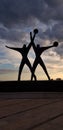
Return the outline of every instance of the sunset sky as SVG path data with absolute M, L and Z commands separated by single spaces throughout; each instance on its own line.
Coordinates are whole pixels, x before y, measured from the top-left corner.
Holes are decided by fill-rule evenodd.
M 11 50 L 5 47 L 5 45 L 7 45 L 11 47 L 22 47 L 24 43 L 25 44 L 28 45 L 30 42 L 30 31 L 33 31 L 34 28 L 38 28 L 39 31 L 35 39 L 35 45 L 39 44 L 41 46 L 47 46 L 52 45 L 55 40 L 57 40 L 59 43 L 58 47 L 56 49 L 55 47 L 47 50 L 41 56 L 47 68 L 47 70 L 52 80 L 53 79 L 59 78 L 63 79 L 63 0 L 0 0 L 0 81 L 3 80 L 17 80 L 18 74 L 19 66 L 21 62 L 22 57 L 20 53 L 16 51 Z M 35 73 L 37 77 L 38 80 L 48 80 L 47 77 L 44 72 L 40 65 L 38 65 Z M 31 76 L 31 74 L 29 68 L 25 65 L 23 69 L 22 76 L 22 80 L 30 80 Z M 31 48 L 29 52 L 28 57 L 30 61 L 30 62 L 32 66 L 35 58 L 35 54 L 32 47 Z

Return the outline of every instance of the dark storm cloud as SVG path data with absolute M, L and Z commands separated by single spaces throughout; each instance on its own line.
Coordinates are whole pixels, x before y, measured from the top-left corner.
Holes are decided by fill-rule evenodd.
M 59 24 L 56 25 L 56 24 L 51 28 L 53 29 L 48 28 L 46 31 L 41 33 L 41 37 L 45 39 L 49 38 L 50 39 L 54 38 L 61 39 L 63 40 L 62 34 L 63 20 L 63 0 L 2 0 L 2 1 L 0 0 L 0 23 L 4 26 L 0 26 L 0 38 L 1 38 L 18 41 L 19 39 L 23 37 L 23 34 L 22 36 L 21 31 L 19 32 L 17 27 L 16 31 L 13 27 L 13 25 L 22 24 L 23 24 L 24 29 L 26 24 L 27 25 L 32 26 L 31 22 L 35 20 L 34 18 L 36 18 L 41 22 L 45 23 L 47 27 L 48 25 L 49 27 L 48 23 L 49 25 L 50 20 L 54 20 L 59 21 Z M 31 19 L 32 17 L 32 20 Z
M 63 5 L 62 7 L 63 3 L 62 0 L 2 0 L 2 1 L 0 0 L 0 23 L 2 23 L 6 26 L 12 26 L 13 24 L 20 23 L 27 24 L 28 20 L 30 23 L 31 21 L 30 17 L 32 17 L 34 21 L 34 18 L 36 18 L 40 20 L 42 22 L 46 22 L 46 23 L 51 19 L 59 20 L 63 19 L 63 13 L 62 15 L 63 9 Z
M 15 0 L 3 0 L 1 1 L 0 2 L 0 22 L 2 22 L 6 25 L 10 25 L 17 22 L 25 22 L 25 20 L 26 20 L 31 16 L 37 16 L 35 17 L 39 16 L 39 18 L 44 7 L 43 8 L 44 3 L 43 5 L 43 0 L 31 0 L 33 1 L 29 0 L 17 0 L 19 1 Z
M 46 27 L 43 28 L 45 28 L 44 31 L 41 27 L 39 30 L 38 37 L 39 35 L 40 39 L 47 40 L 51 40 L 49 41 L 54 40 L 55 40 L 55 39 L 59 41 L 59 42 L 63 41 L 63 22 L 58 22 L 53 21 L 49 22 L 47 25 L 46 23 Z
M 63 0 L 45 0 L 47 4 L 53 7 L 59 6 L 59 5 L 63 4 Z
M 57 22 L 54 26 L 50 28 L 50 26 L 43 34 L 44 38 L 48 37 L 46 38 L 51 39 L 53 39 L 51 40 L 56 39 L 60 41 L 63 41 L 63 23 L 61 22 L 58 23 Z
M 5 39 L 14 40 L 16 41 L 20 39 L 21 36 L 22 38 L 21 34 L 22 33 L 18 31 L 18 27 L 16 30 L 10 28 L 15 28 L 12 26 L 16 24 L 19 24 L 17 25 L 22 24 L 24 28 L 26 24 L 28 27 L 28 23 L 31 27 L 32 22 L 33 24 L 34 18 L 41 19 L 43 10 L 46 8 L 44 1 L 45 0 L 31 0 L 33 1 L 29 0 L 17 0 L 19 1 L 15 0 L 2 0 L 2 1 L 0 0 L 0 24 L 2 24 L 3 26 L 0 25 L 0 38 Z M 21 29 L 21 26 L 20 27 Z
M 63 41 L 63 23 L 59 23 L 57 24 L 52 28 L 51 35 L 52 36 L 59 40 L 59 41 Z
M 7 26 L 12 25 L 12 24 L 20 22 L 25 23 L 26 23 L 28 19 L 29 21 L 31 16 L 32 17 L 34 18 L 35 17 L 40 20 L 43 21 L 47 22 L 48 20 L 53 19 L 57 19 L 55 18 L 59 16 L 58 15 L 57 11 L 59 12 L 61 12 L 63 9 L 60 8 L 59 11 L 58 10 L 59 7 L 57 8 L 54 6 L 58 4 L 56 3 L 61 3 L 61 1 L 57 2 L 57 0 L 56 0 L 56 2 L 55 1 L 51 0 L 52 1 L 48 0 L 2 0 L 2 1 L 0 0 L 0 22 L 6 25 Z M 50 5 L 54 5 L 52 6 L 56 8 L 51 8 L 53 7 Z
M 45 0 L 46 4 L 47 2 L 48 7 L 52 9 L 52 14 L 54 14 L 50 16 L 53 16 L 51 18 L 55 20 L 63 20 L 63 0 Z
M 23 33 L 19 32 L 17 28 L 17 30 L 12 28 L 11 29 L 4 27 L 6 26 L 0 25 L 0 38 L 3 39 L 14 41 L 19 41 L 22 36 L 23 38 Z

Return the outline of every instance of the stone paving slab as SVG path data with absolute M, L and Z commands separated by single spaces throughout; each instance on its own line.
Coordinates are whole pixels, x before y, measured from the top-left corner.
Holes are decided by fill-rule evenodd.
M 0 98 L 0 130 L 57 130 L 55 129 L 59 130 L 63 130 L 63 95 L 61 98 L 61 96 L 59 96 L 56 92 L 57 96 L 53 97 L 54 95 L 54 93 L 52 97 L 54 98 L 50 98 L 51 93 L 48 97 L 47 95 L 48 98 L 45 98 L 43 94 L 43 98 L 29 98 L 31 99 L 27 98 L 14 98 L 16 97 L 12 98 L 4 98 L 5 97 L 4 94 L 2 96 L 3 98 Z M 12 97 L 11 95 L 10 97 Z

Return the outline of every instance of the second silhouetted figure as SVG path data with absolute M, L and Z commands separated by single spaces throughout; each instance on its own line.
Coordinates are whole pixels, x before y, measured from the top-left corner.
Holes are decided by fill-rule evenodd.
M 33 42 L 31 42 L 36 56 L 35 60 L 33 64 L 33 72 L 35 72 L 35 70 L 38 64 L 40 64 L 47 76 L 50 81 L 50 77 L 48 73 L 45 65 L 43 61 L 40 56 L 41 56 L 41 55 L 45 50 L 50 48 L 53 47 L 57 47 L 58 46 L 58 42 L 56 40 L 53 44 L 53 45 L 45 47 L 40 47 L 39 43 L 37 46 L 36 46 L 34 42 L 35 34 L 39 32 L 38 31 L 36 28 L 34 31 L 34 36 L 32 38 L 32 33 L 30 33 L 31 37 L 31 41 Z M 31 81 L 33 78 L 33 74 L 32 72 Z

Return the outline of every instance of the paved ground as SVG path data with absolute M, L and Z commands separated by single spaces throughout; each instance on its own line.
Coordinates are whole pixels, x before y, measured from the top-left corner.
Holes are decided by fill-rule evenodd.
M 0 130 L 63 130 L 63 93 L 0 93 Z

